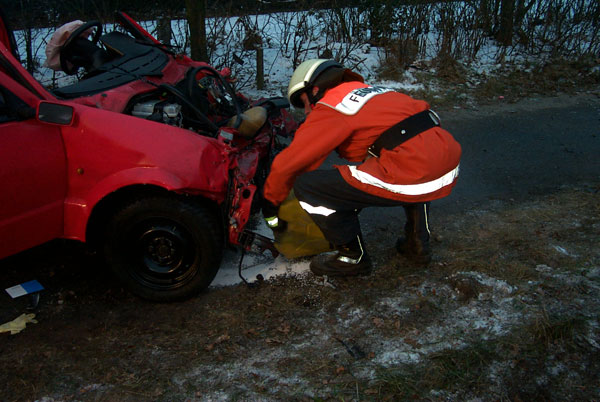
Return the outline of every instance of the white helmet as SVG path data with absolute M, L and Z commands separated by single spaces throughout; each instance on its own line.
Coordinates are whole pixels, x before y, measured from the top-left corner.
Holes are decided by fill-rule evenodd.
M 348 69 L 345 69 L 341 64 L 334 60 L 328 59 L 311 59 L 303 62 L 296 68 L 290 80 L 288 88 L 288 99 L 293 106 L 300 108 L 304 107 L 299 97 L 305 90 L 315 85 L 319 87 L 323 90 L 328 89 L 337 85 L 343 81 L 364 81 L 362 76 Z M 323 74 L 326 70 L 328 74 Z

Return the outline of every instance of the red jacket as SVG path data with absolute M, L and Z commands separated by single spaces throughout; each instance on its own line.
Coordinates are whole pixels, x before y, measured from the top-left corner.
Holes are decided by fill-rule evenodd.
M 297 176 L 305 172 L 317 169 L 333 150 L 350 162 L 363 162 L 357 166 L 353 165 L 335 166 L 350 185 L 367 193 L 404 202 L 423 202 L 438 199 L 449 195 L 456 182 L 461 152 L 461 147 L 447 131 L 440 127 L 431 128 L 391 150 L 382 149 L 379 157 L 366 158 L 368 148 L 382 132 L 404 119 L 429 108 L 427 103 L 386 88 L 374 87 L 358 82 L 347 82 L 327 91 L 297 131 L 291 144 L 275 158 L 265 185 L 264 196 L 277 206 L 286 198 Z M 360 88 L 369 88 L 363 93 Z

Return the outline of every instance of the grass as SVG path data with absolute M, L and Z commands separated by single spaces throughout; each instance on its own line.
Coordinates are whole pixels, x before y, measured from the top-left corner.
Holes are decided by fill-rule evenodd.
M 585 88 L 598 91 L 600 80 L 600 71 L 597 67 L 597 59 L 583 58 L 575 61 L 558 59 L 543 63 L 527 63 L 523 65 L 514 65 L 506 64 L 490 74 L 478 73 L 470 67 L 447 56 L 422 69 L 412 70 L 417 82 L 423 83 L 424 88 L 410 92 L 415 97 L 428 100 L 433 107 L 446 107 L 482 104 L 500 98 L 507 102 L 514 102 L 528 97 L 561 93 L 571 93 Z M 403 75 L 408 66 L 400 68 L 397 63 L 390 63 L 388 67 L 379 71 L 379 78 L 402 80 Z
M 589 319 L 583 317 L 557 316 L 550 317 L 543 311 L 533 324 L 514 329 L 509 335 L 496 339 L 485 341 L 476 341 L 465 348 L 444 350 L 431 354 L 426 361 L 421 364 L 394 369 L 383 369 L 379 371 L 377 381 L 368 385 L 368 389 L 377 391 L 378 399 L 386 400 L 386 396 L 395 400 L 416 399 L 427 399 L 436 395 L 444 399 L 460 391 L 461 399 L 467 395 L 483 395 L 486 389 L 494 388 L 495 376 L 500 372 L 507 381 L 501 385 L 507 388 L 507 397 L 511 400 L 525 397 L 537 400 L 544 392 L 536 388 L 526 376 L 534 377 L 545 374 L 556 358 L 570 353 L 585 352 L 586 348 L 580 346 L 577 340 L 585 331 L 589 324 Z M 592 361 L 588 367 L 573 365 L 566 355 L 565 360 L 557 359 L 570 366 L 569 369 L 582 374 L 591 366 L 598 366 Z M 550 391 L 558 387 L 550 385 Z
M 600 313 L 597 240 L 600 223 L 598 189 L 568 189 L 519 204 L 490 204 L 486 209 L 441 217 L 436 226 L 444 229 L 435 245 L 434 262 L 426 269 L 417 269 L 396 256 L 385 230 L 373 241 L 376 269 L 369 277 L 334 280 L 335 289 L 323 285 L 311 276 L 276 278 L 252 290 L 242 285 L 213 290 L 197 298 L 178 304 L 151 304 L 138 299 L 76 275 L 70 283 L 66 266 L 55 270 L 56 281 L 74 294 L 58 305 L 61 294 L 46 292 L 39 323 L 18 335 L 5 337 L 0 345 L 3 364 L 13 369 L 0 372 L 0 380 L 5 386 L 0 398 L 34 400 L 48 396 L 61 400 L 200 400 L 215 399 L 316 401 L 453 400 L 598 400 L 600 375 Z M 564 256 L 547 246 L 553 242 L 564 245 L 577 256 Z M 33 386 L 23 389 L 23 378 Z M 82 263 L 73 257 L 70 264 Z M 71 272 L 82 272 L 76 265 Z
M 415 396 L 424 397 L 433 391 L 442 389 L 451 392 L 460 389 L 469 389 L 480 383 L 486 367 L 498 357 L 494 342 L 476 343 L 467 348 L 440 351 L 431 355 L 424 364 L 407 368 L 399 371 L 381 371 L 380 380 L 382 384 L 379 388 L 385 393 L 389 393 L 404 398 Z
M 544 349 L 546 349 L 554 345 L 561 344 L 562 346 L 571 348 L 576 346 L 574 342 L 576 334 L 582 334 L 586 326 L 588 319 L 582 316 L 568 316 L 564 317 L 557 314 L 550 314 L 544 309 L 532 325 L 529 327 L 527 332 L 529 332 L 533 341 L 532 345 L 537 345 Z
M 566 275 L 571 268 L 582 266 L 594 259 L 594 244 L 597 239 L 598 216 L 587 218 L 584 232 L 574 228 L 572 222 L 587 216 L 585 211 L 596 210 L 600 204 L 595 194 L 585 191 L 575 191 L 549 196 L 546 202 L 495 211 L 486 211 L 478 215 L 476 227 L 486 227 L 486 233 L 478 233 L 469 223 L 453 230 L 452 240 L 443 250 L 440 260 L 450 262 L 428 269 L 428 280 L 433 281 L 449 278 L 449 283 L 457 293 L 456 302 L 442 301 L 431 294 L 419 296 L 405 303 L 412 313 L 404 316 L 402 324 L 409 327 L 420 328 L 444 316 L 452 304 L 471 305 L 478 302 L 479 295 L 493 290 L 462 275 L 462 271 L 472 271 L 505 281 L 516 288 L 514 310 L 524 313 L 523 323 L 514 327 L 505 335 L 484 339 L 476 337 L 468 341 L 466 347 L 441 350 L 430 354 L 421 363 L 377 368 L 377 380 L 360 384 L 362 400 L 460 399 L 489 394 L 487 390 L 496 389 L 496 397 L 512 400 L 554 400 L 563 398 L 580 400 L 589 398 L 589 379 L 599 377 L 596 372 L 598 351 L 585 342 L 598 319 L 597 312 L 583 316 L 570 300 L 595 291 L 586 284 L 565 283 L 560 276 L 555 278 L 544 276 L 534 268 L 542 261 L 560 267 Z M 547 244 L 554 237 L 577 244 L 581 253 L 581 257 L 555 260 L 548 257 Z M 470 247 L 481 236 L 502 241 L 487 243 L 488 247 Z M 560 385 L 577 382 L 579 386 L 565 391 Z M 422 276 L 413 285 L 420 288 L 423 280 Z M 516 223 L 525 230 L 519 231 L 513 230 Z M 383 271 L 379 280 L 387 280 Z M 405 285 L 411 285 L 409 278 Z

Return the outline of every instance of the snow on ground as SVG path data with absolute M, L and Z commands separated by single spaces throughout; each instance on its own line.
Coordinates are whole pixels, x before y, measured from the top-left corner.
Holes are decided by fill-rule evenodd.
M 309 271 L 309 260 L 303 260 L 299 262 L 288 260 L 281 255 L 273 259 L 269 251 L 265 251 L 264 255 L 246 253 L 243 260 L 242 269 L 242 274 L 248 282 L 254 282 L 259 274 L 266 280 L 276 276 L 287 275 L 291 276 Z M 227 286 L 238 284 L 242 282 L 238 272 L 238 266 L 241 254 L 241 252 L 227 251 L 216 277 L 210 286 L 214 287 Z
M 256 281 L 259 275 L 266 280 L 278 276 L 286 275 L 291 276 L 304 273 L 309 271 L 309 260 L 288 260 L 283 255 L 273 258 L 270 251 L 266 250 L 262 254 L 255 251 L 246 252 L 243 257 L 242 264 L 242 275 L 248 282 L 252 282 Z M 223 260 L 216 277 L 210 287 L 218 287 L 236 285 L 243 281 L 239 275 L 239 267 L 241 256 L 241 251 L 236 250 L 226 249 Z M 259 216 L 258 223 L 250 222 L 249 225 L 254 225 L 253 231 L 268 238 L 273 238 L 272 232 Z
M 300 44 L 299 55 L 294 55 L 292 48 L 294 39 L 289 32 L 302 14 L 298 13 L 274 13 L 276 14 L 247 16 L 245 20 L 256 27 L 264 38 L 264 58 L 265 90 L 257 90 L 255 84 L 256 52 L 241 48 L 245 33 L 244 26 L 248 23 L 237 17 L 227 19 L 207 20 L 209 40 L 211 28 L 227 33 L 228 42 L 218 42 L 219 38 L 212 38 L 217 45 L 212 55 L 212 64 L 220 68 L 224 63 L 231 68 L 237 81 L 238 89 L 253 98 L 285 95 L 289 79 L 293 71 L 293 60 L 295 56 L 303 59 L 318 58 L 325 48 L 337 54 L 346 54 L 346 65 L 364 76 L 368 83 L 390 87 L 400 90 L 417 90 L 423 88 L 423 83 L 418 82 L 409 68 L 399 81 L 378 80 L 377 71 L 384 58 L 384 50 L 368 44 L 359 45 L 335 42 L 327 42 L 327 35 L 323 32 L 314 32 L 309 42 Z M 65 86 L 77 81 L 75 76 L 67 76 L 61 72 L 55 72 L 44 66 L 46 60 L 45 47 L 57 27 L 36 29 L 32 31 L 34 57 L 38 66 L 34 76 L 45 85 Z M 490 74 L 503 67 L 497 62 L 498 48 L 493 40 L 487 40 L 480 48 L 477 60 L 465 62 L 477 74 Z M 436 56 L 439 45 L 439 34 L 433 26 L 423 40 L 426 53 L 423 60 L 417 60 L 417 64 L 426 64 Z M 180 48 L 185 42 L 187 25 L 185 20 L 173 20 L 171 24 L 172 32 L 172 44 Z M 503 62 L 525 63 L 526 59 L 512 48 L 503 58 Z M 26 55 L 25 42 L 26 31 L 14 31 L 21 56 Z M 156 21 L 141 21 L 140 25 L 151 33 L 156 33 Z M 309 14 L 309 26 L 313 29 L 325 29 L 316 18 L 314 14 Z M 116 28 L 113 24 L 104 24 L 104 32 L 111 32 Z M 243 64 L 231 60 L 235 55 Z

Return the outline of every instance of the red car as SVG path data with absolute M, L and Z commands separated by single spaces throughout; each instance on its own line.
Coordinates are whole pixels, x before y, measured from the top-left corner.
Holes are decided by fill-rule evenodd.
M 289 105 L 283 97 L 253 103 L 233 89 L 226 71 L 217 71 L 209 65 L 173 53 L 126 15 L 119 12 L 120 21 L 126 32 L 102 33 L 101 23 L 91 21 L 73 32 L 61 48 L 60 61 L 67 73 L 84 72 L 83 78 L 73 85 L 47 90 L 23 68 L 17 59 L 12 34 L 0 17 L 0 185 L 0 259 L 56 238 L 73 239 L 89 243 L 102 252 L 108 265 L 133 293 L 151 300 L 163 301 L 187 298 L 209 286 L 219 267 L 224 247 L 229 243 L 249 250 L 253 241 L 266 240 L 244 229 L 249 217 L 257 208 L 261 186 L 266 176 L 278 134 L 289 135 L 297 128 L 286 109 Z M 90 40 L 86 37 L 90 29 L 96 30 Z

